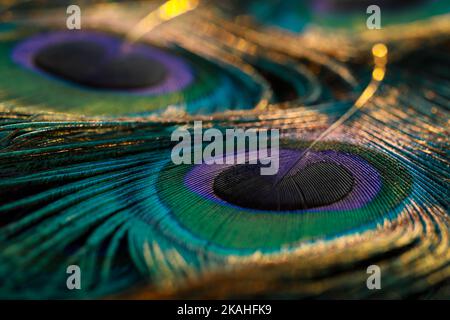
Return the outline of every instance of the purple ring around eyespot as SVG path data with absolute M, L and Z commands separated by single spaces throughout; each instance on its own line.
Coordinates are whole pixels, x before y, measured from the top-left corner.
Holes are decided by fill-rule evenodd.
M 142 44 L 126 44 L 120 39 L 110 35 L 88 31 L 58 31 L 36 35 L 21 42 L 15 46 L 12 52 L 12 60 L 16 63 L 34 72 L 53 78 L 54 77 L 38 68 L 34 63 L 34 57 L 37 52 L 49 45 L 66 41 L 80 40 L 85 41 L 91 41 L 101 45 L 105 49 L 107 57 L 112 57 L 122 50 L 126 50 L 127 53 L 137 53 L 157 61 L 164 65 L 168 72 L 166 79 L 160 84 L 147 88 L 124 90 L 120 91 L 140 95 L 151 95 L 162 94 L 179 91 L 185 88 L 193 82 L 194 76 L 191 67 L 178 57 L 151 46 Z
M 305 210 L 285 211 L 291 213 L 351 210 L 358 209 L 370 202 L 378 193 L 381 189 L 382 184 L 380 174 L 365 160 L 359 156 L 337 151 L 328 150 L 324 151 L 309 151 L 308 156 L 295 165 L 293 172 L 297 170 L 301 170 L 311 164 L 319 162 L 325 162 L 337 164 L 348 170 L 353 175 L 354 181 L 354 185 L 349 194 L 342 199 L 332 204 L 320 207 Z M 214 178 L 221 172 L 232 165 L 222 164 L 201 164 L 193 167 L 186 175 L 184 179 L 184 184 L 188 189 L 206 199 L 224 205 L 247 211 L 250 210 L 229 203 L 221 199 L 214 194 L 213 189 Z M 289 164 L 294 163 L 299 157 L 303 150 L 283 149 L 280 152 L 280 168 L 279 175 L 282 168 L 290 167 Z M 261 211 L 252 208 L 250 211 Z

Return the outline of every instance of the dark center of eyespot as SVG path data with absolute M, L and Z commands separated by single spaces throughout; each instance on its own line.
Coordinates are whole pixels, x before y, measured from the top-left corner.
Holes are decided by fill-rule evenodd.
M 167 69 L 162 63 L 142 54 L 132 53 L 123 53 L 119 52 L 113 55 L 107 55 L 105 49 L 99 44 L 93 42 L 80 40 L 76 41 L 64 42 L 50 45 L 40 50 L 34 58 L 35 65 L 44 71 L 70 81 L 83 85 L 96 88 L 109 89 L 136 89 L 154 86 L 162 82 L 167 77 Z
M 278 184 L 274 183 L 276 176 L 264 176 L 260 174 L 260 166 L 247 164 L 233 166 L 220 173 L 215 179 L 213 185 L 213 191 L 219 198 L 237 206 L 254 209 L 280 211 L 301 210 L 314 208 L 332 204 L 342 199 L 353 189 L 354 181 L 352 174 L 346 169 L 337 164 L 325 162 L 319 162 L 310 165 L 290 176 L 286 176 Z

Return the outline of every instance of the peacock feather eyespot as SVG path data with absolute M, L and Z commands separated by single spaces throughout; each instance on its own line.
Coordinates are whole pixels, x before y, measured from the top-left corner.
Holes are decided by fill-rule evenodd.
M 245 109 L 254 108 L 259 98 L 259 90 L 258 85 L 227 69 L 180 48 L 167 49 L 146 43 L 131 44 L 113 35 L 96 31 L 82 31 L 50 31 L 30 36 L 22 40 L 0 42 L 0 53 L 4 58 L 0 67 L 3 74 L 19 79 L 22 86 L 14 86 L 3 77 L 0 83 L 0 88 L 6 97 L 12 99 L 20 98 L 21 103 L 28 106 L 38 105 L 43 110 L 92 116 L 144 115 L 164 111 L 168 105 L 190 114 L 219 112 L 225 100 L 230 99 L 225 105 L 230 108 Z M 46 108 L 41 107 L 44 100 Z M 234 94 L 239 88 L 239 95 Z
M 193 79 L 190 68 L 182 61 L 158 49 L 142 45 L 128 45 L 117 38 L 93 32 L 55 32 L 42 34 L 25 40 L 15 47 L 12 54 L 13 61 L 33 71 L 48 74 L 88 88 L 98 89 L 125 91 L 144 94 L 149 93 L 163 93 L 182 89 L 191 83 Z M 177 76 L 177 81 L 167 77 L 177 71 L 181 72 Z
M 171 211 L 184 228 L 213 245 L 245 252 L 264 250 L 270 251 L 307 240 L 332 238 L 347 232 L 364 229 L 383 220 L 405 201 L 412 188 L 412 178 L 410 173 L 397 161 L 378 152 L 360 147 L 336 142 L 323 144 L 311 151 L 306 159 L 295 164 L 291 172 L 280 182 L 279 177 L 283 175 L 301 155 L 308 143 L 284 142 L 285 147 L 280 150 L 280 170 L 276 176 L 260 176 L 259 165 L 187 165 L 175 168 L 169 165 L 162 171 L 158 181 L 158 189 L 161 200 Z M 393 167 L 399 169 L 400 174 L 394 175 L 389 171 Z M 188 203 L 179 199 L 190 199 Z

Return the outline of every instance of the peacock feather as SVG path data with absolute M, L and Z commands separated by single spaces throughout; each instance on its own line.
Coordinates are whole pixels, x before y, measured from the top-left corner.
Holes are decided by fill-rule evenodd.
M 207 2 L 152 29 L 137 41 L 126 41 L 127 33 L 150 7 L 154 11 L 161 3 L 112 3 L 86 4 L 82 30 L 64 31 L 64 10 L 23 5 L 10 7 L 9 21 L 0 27 L 0 297 L 5 298 L 98 298 L 111 297 L 140 298 L 357 298 L 450 297 L 449 139 L 450 27 L 446 1 L 387 2 L 387 27 L 374 32 L 355 28 L 357 12 L 367 1 L 345 1 L 345 7 L 335 8 L 337 1 L 308 2 L 266 1 L 263 5 Z M 279 172 L 273 176 L 260 176 L 258 164 L 174 164 L 171 160 L 173 130 L 182 128 L 192 132 L 194 121 L 201 120 L 205 129 L 280 129 Z M 382 290 L 367 290 L 367 267 L 376 263 L 382 271 Z M 77 264 L 82 271 L 82 290 L 68 290 L 66 267 Z M 330 26 L 339 27 L 334 38 L 326 33 Z

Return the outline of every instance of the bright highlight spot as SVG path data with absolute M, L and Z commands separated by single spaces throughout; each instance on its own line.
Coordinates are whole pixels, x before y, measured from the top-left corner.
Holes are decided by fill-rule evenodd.
M 138 40 L 147 33 L 159 25 L 164 22 L 172 19 L 187 12 L 195 9 L 199 4 L 200 0 L 169 0 L 156 9 L 152 11 L 137 23 L 127 35 L 128 41 L 133 42 Z
M 382 58 L 386 56 L 388 52 L 388 50 L 385 44 L 379 43 L 380 44 L 375 44 L 372 48 L 372 53 L 375 57 Z
M 377 67 L 373 70 L 372 75 L 373 79 L 377 81 L 382 81 L 384 77 L 385 73 L 385 70 L 383 68 Z
M 193 9 L 198 6 L 199 0 L 170 0 L 162 5 L 158 10 L 159 12 L 159 17 L 163 20 L 168 20 Z

